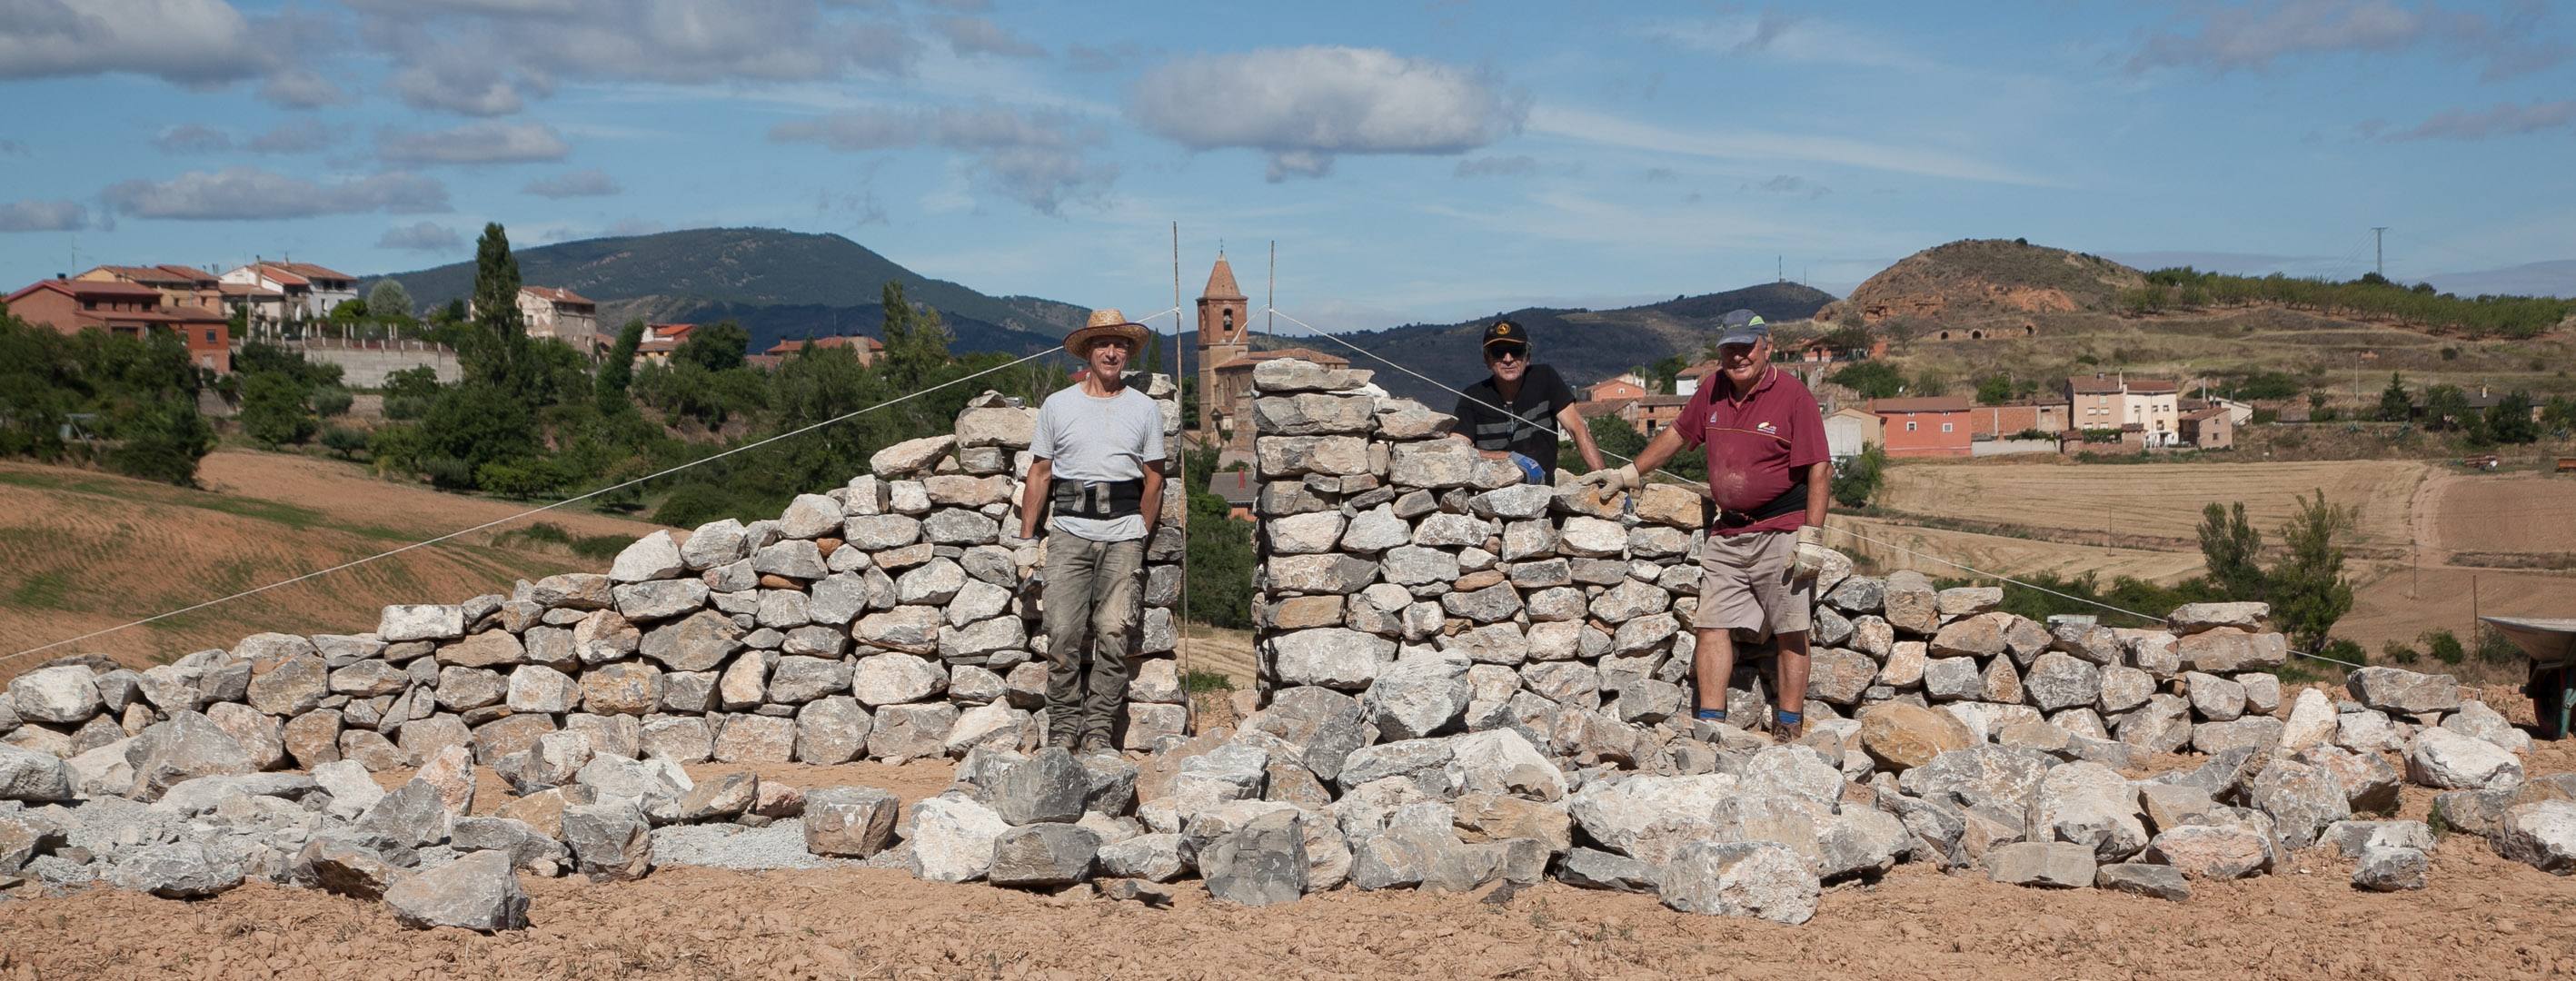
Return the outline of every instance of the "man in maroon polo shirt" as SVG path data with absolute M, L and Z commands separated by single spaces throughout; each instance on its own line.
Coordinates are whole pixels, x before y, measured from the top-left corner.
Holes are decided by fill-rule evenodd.
M 1810 663 L 1807 643 L 1815 568 L 1798 560 L 1802 544 L 1818 547 L 1829 501 L 1832 468 L 1820 408 L 1812 393 L 1793 377 L 1770 366 L 1771 334 L 1759 318 L 1738 310 L 1719 339 L 1721 371 L 1705 382 L 1676 422 L 1657 435 L 1629 466 L 1587 474 L 1580 480 L 1603 497 L 1642 486 L 1641 474 L 1654 472 L 1688 444 L 1704 449 L 1711 495 L 1719 509 L 1700 556 L 1703 573 L 1694 625 L 1697 718 L 1724 722 L 1737 641 L 1757 644 L 1775 637 L 1778 653 L 1773 732 L 1786 740 L 1799 737 Z

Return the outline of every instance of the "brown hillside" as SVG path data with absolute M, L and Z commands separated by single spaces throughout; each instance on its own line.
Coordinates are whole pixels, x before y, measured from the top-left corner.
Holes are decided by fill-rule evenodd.
M 1902 327 L 1911 322 L 1970 323 L 2026 318 L 2037 315 L 2109 310 L 2118 290 L 2143 286 L 2142 273 L 2096 256 L 2010 240 L 1960 240 L 1924 250 L 1895 263 L 1857 287 L 1850 296 L 1819 314 L 1819 319 L 1848 319 L 1845 311 L 1856 311 L 1864 323 Z
M 11 461 L 0 462 L 0 643 L 0 656 L 222 596 L 514 514 L 526 504 L 449 494 L 375 479 L 356 465 L 294 455 L 225 450 L 205 458 L 199 472 L 206 490 L 185 489 L 89 471 Z M 263 631 L 353 633 L 374 629 L 382 605 L 399 602 L 453 602 L 482 593 L 508 593 L 516 579 L 605 567 L 559 548 L 494 537 L 521 522 L 377 561 L 364 566 L 31 656 L 0 661 L 0 682 L 60 655 L 102 654 L 129 665 L 147 665 Z M 537 517 L 577 535 L 643 536 L 660 526 L 566 508 Z

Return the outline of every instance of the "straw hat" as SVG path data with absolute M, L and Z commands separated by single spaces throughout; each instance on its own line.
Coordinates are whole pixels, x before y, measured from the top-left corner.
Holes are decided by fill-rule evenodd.
M 1104 308 L 1091 312 L 1086 325 L 1068 334 L 1064 341 L 1066 350 L 1076 358 L 1087 358 L 1090 346 L 1096 341 L 1111 337 L 1125 338 L 1140 351 L 1148 342 L 1148 329 L 1144 325 L 1128 321 L 1120 310 L 1113 308 Z

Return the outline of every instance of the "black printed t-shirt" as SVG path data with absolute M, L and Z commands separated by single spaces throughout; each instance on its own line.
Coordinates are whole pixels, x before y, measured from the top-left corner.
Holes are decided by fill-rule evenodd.
M 1560 438 L 1555 433 L 1557 414 L 1577 401 L 1574 393 L 1552 366 L 1531 363 L 1523 375 L 1516 398 L 1505 400 L 1491 375 L 1466 389 L 1453 414 L 1459 418 L 1458 431 L 1468 436 L 1479 450 L 1516 452 L 1535 460 L 1553 480 Z

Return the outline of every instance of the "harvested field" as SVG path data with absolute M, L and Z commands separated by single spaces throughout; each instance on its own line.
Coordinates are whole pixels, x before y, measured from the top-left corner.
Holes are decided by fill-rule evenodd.
M 2061 541 L 2168 539 L 2196 551 L 2196 528 L 2206 504 L 2244 502 L 2250 520 L 2269 535 L 2296 512 L 2295 497 L 2322 489 L 2330 501 L 2361 508 L 2358 544 L 2395 548 L 2408 547 L 2410 506 L 2417 484 L 2433 472 L 2428 464 L 2409 461 L 2324 461 L 2280 463 L 2078 464 L 2064 462 L 1975 465 L 1908 465 L 1891 468 L 1882 506 L 1905 513 L 2042 530 Z
M 2576 478 L 2535 474 L 2474 475 L 2453 473 L 2438 477 L 2429 507 L 2428 546 L 2445 552 L 2511 553 L 2565 556 L 2576 552 Z
M 1937 578 L 1967 578 L 1970 574 L 1927 555 L 1984 570 L 2016 575 L 2046 573 L 2072 579 L 2090 571 L 2106 582 L 2121 575 L 2160 583 L 2199 574 L 2203 564 L 2197 552 L 2185 553 L 2062 542 L 1920 527 L 1874 518 L 1835 519 L 1834 525 L 1847 523 L 1871 541 L 1834 538 L 1828 543 L 1874 562 L 1879 570 L 1912 569 Z
M 208 489 L 192 490 L 89 471 L 14 462 L 0 463 L 0 632 L 12 651 L 216 598 L 516 513 L 527 504 L 447 494 L 376 479 L 352 464 L 299 456 L 229 450 L 206 457 L 200 476 Z M 515 579 L 600 567 L 561 549 L 490 545 L 497 530 L 414 551 L 314 580 L 0 665 L 0 681 L 57 654 L 101 653 L 135 666 L 155 663 L 262 631 L 353 632 L 374 629 L 382 604 L 507 591 Z M 568 509 L 541 517 L 580 535 L 643 535 L 659 526 Z

